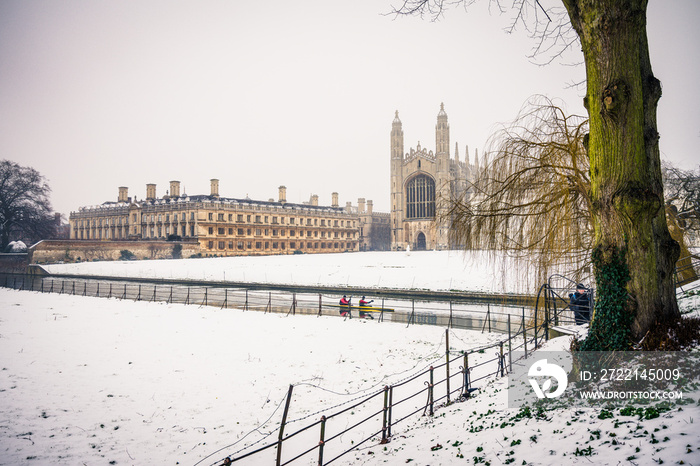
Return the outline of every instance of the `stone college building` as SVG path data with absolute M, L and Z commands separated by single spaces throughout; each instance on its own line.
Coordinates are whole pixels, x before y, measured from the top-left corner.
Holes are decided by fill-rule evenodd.
M 318 205 L 318 195 L 312 195 L 308 203 L 301 204 L 289 203 L 286 199 L 286 187 L 280 185 L 277 200 L 264 201 L 219 196 L 219 179 L 211 179 L 211 193 L 202 195 L 180 194 L 180 181 L 171 181 L 169 191 L 162 197 L 156 196 L 156 184 L 146 184 L 146 198 L 141 200 L 129 197 L 127 187 L 119 187 L 117 202 L 109 201 L 97 206 L 81 208 L 70 215 L 70 240 L 115 241 L 178 241 L 198 243 L 198 250 L 204 256 L 258 255 L 302 253 L 324 253 L 366 250 L 385 250 L 389 248 L 389 215 L 372 212 L 372 200 L 359 199 L 357 208 L 348 203 L 342 209 L 338 204 L 338 194 L 333 192 L 331 206 Z
M 404 153 L 404 136 L 397 110 L 392 125 L 390 140 L 391 140 L 391 250 L 438 250 L 451 249 L 455 246 L 450 244 L 448 234 L 450 223 L 447 217 L 447 201 L 451 198 L 463 198 L 467 201 L 469 194 L 469 181 L 479 172 L 477 152 L 474 165 L 470 164 L 467 147 L 464 161 L 460 161 L 457 143 L 453 159 L 450 155 L 450 130 L 444 104 L 441 104 L 435 129 L 435 152 L 423 148 L 419 141 L 416 147 Z

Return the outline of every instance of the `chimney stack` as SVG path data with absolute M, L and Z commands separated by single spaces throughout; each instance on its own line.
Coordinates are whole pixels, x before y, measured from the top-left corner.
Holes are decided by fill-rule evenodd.
M 318 206 L 318 195 L 314 194 L 312 196 L 311 194 L 310 204 L 313 206 Z
M 358 213 L 363 214 L 365 210 L 365 198 L 358 198 Z
M 172 198 L 176 198 L 180 197 L 180 181 L 170 181 L 170 197 Z
M 156 184 L 150 183 L 146 185 L 147 191 L 146 196 L 147 200 L 155 200 L 156 196 Z
M 119 187 L 118 202 L 128 202 L 128 187 Z
M 335 208 L 339 207 L 338 197 L 338 193 L 337 192 L 333 192 L 332 195 L 332 207 L 336 207 Z
M 210 180 L 211 190 L 211 197 L 218 198 L 219 198 L 219 180 L 217 179 L 212 179 Z
M 285 203 L 287 202 L 286 197 L 286 186 L 279 186 L 279 202 L 281 203 Z
M 368 200 L 367 203 L 367 212 L 370 216 L 373 212 L 373 202 L 372 200 Z

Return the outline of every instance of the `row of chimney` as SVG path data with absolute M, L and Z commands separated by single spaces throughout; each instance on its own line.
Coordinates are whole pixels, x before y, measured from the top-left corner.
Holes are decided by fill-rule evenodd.
M 180 198 L 180 181 L 170 181 L 170 186 L 169 195 L 166 195 L 166 198 Z M 150 183 L 146 185 L 146 200 L 156 200 L 156 184 Z M 219 197 L 219 179 L 210 179 L 211 195 L 214 199 Z M 119 187 L 118 202 L 130 202 L 128 195 L 128 187 Z M 279 186 L 279 191 L 278 202 L 282 203 L 286 203 L 286 186 Z M 358 213 L 365 213 L 365 198 L 358 198 Z M 332 192 L 332 207 L 339 207 L 338 192 Z M 315 194 L 310 197 L 310 205 L 319 206 L 318 195 Z M 366 202 L 367 212 L 371 214 L 373 209 L 372 199 Z M 351 203 L 346 202 L 346 208 L 350 209 Z

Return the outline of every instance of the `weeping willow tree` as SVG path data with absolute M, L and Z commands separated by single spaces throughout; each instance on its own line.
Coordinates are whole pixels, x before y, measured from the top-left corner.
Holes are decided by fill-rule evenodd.
M 453 197 L 447 200 L 449 208 L 443 221 L 449 222 L 452 243 L 467 249 L 485 249 L 494 256 L 503 251 L 520 260 L 523 282 L 531 286 L 533 278 L 542 284 L 555 270 L 565 270 L 576 281 L 589 279 L 592 226 L 589 166 L 584 143 L 588 129 L 587 118 L 580 116 L 567 114 L 564 109 L 544 97 L 538 96 L 528 101 L 512 124 L 506 126 L 491 137 L 488 145 L 490 161 L 471 181 L 467 196 Z

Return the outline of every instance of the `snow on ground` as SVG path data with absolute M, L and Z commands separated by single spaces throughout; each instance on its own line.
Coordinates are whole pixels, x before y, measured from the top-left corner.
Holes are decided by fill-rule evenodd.
M 486 251 L 426 251 L 414 252 L 366 252 L 360 253 L 287 255 L 144 261 L 86 262 L 82 263 L 47 265 L 46 269 L 53 273 L 62 273 L 130 277 L 166 278 L 307 285 L 352 286 L 375 288 L 386 288 L 471 291 L 489 293 L 504 292 L 509 293 L 536 292 L 537 284 L 524 284 L 517 279 L 515 261 L 508 258 L 507 267 L 502 268 L 500 260 L 492 261 Z
M 221 447 L 235 442 L 272 416 L 274 425 L 282 416 L 278 408 L 290 384 L 297 384 L 288 417 L 294 419 L 373 391 L 425 369 L 433 361 L 444 356 L 444 329 L 432 326 L 412 326 L 334 317 L 291 316 L 209 308 L 0 290 L 0 464 L 192 464 Z M 451 344 L 467 350 L 496 340 L 498 336 L 453 330 Z
M 0 465 L 30 464 L 210 464 L 247 443 L 255 442 L 278 425 L 288 385 L 295 384 L 289 419 L 317 419 L 324 411 L 405 379 L 444 359 L 445 329 L 431 326 L 412 326 L 334 317 L 294 316 L 190 306 L 0 290 Z M 434 417 L 413 416 L 395 428 L 390 444 L 367 443 L 335 464 L 410 464 L 429 465 L 472 464 L 700 464 L 700 409 L 697 402 L 647 420 L 616 414 L 611 418 L 600 419 L 598 410 L 561 409 L 540 415 L 506 408 L 506 379 L 496 379 L 476 392 L 476 398 L 438 409 Z M 107 275 L 288 282 L 390 287 L 500 291 L 492 266 L 464 261 L 462 255 L 446 253 L 377 253 L 376 257 L 358 254 L 157 261 L 113 262 L 50 266 L 53 271 Z M 501 336 L 450 329 L 451 351 L 483 347 Z M 569 337 L 549 341 L 549 350 L 568 348 Z M 700 300 L 694 296 L 681 300 L 682 309 L 697 309 Z M 271 464 L 256 457 L 243 464 Z M 355 440 L 345 436 L 338 441 L 348 446 Z
M 641 419 L 637 416 L 622 416 L 619 410 L 611 410 L 609 417 L 600 409 L 558 409 L 537 413 L 534 407 L 530 410 L 507 409 L 507 378 L 499 378 L 480 391 L 475 402 L 458 403 L 442 408 L 436 416 L 419 418 L 387 446 L 375 446 L 355 454 L 356 464 L 368 465 L 387 464 L 448 465 L 452 464 L 515 465 L 541 465 L 588 464 L 603 465 L 700 464 L 700 430 L 697 425 L 700 414 L 696 391 L 695 401 L 686 405 L 680 405 L 654 419 Z M 539 351 L 563 351 L 569 348 L 570 337 L 560 337 L 546 343 Z

